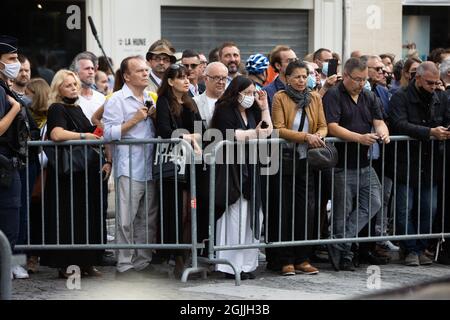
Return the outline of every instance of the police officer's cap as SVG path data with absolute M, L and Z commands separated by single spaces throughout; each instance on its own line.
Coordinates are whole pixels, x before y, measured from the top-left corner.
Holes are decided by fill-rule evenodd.
M 18 48 L 18 39 L 15 38 L 11 36 L 5 35 L 0 35 L 0 54 L 15 53 L 17 52 Z

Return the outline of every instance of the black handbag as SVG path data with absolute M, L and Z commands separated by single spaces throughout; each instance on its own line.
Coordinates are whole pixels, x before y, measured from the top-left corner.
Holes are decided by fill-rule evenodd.
M 338 159 L 338 152 L 335 146 L 329 143 L 325 143 L 325 147 L 314 148 L 308 149 L 307 156 L 308 162 L 311 168 L 318 170 L 330 169 L 336 166 Z
M 176 179 L 181 182 L 186 182 L 187 180 L 188 168 L 186 164 L 186 155 L 185 148 L 178 143 L 161 143 L 157 145 L 154 154 L 154 160 L 152 166 L 152 175 L 154 180 L 167 179 L 174 181 Z
M 62 146 L 58 147 L 58 174 L 69 175 L 71 171 L 74 173 L 78 173 L 86 171 L 90 167 L 92 168 L 98 166 L 103 159 L 100 155 L 100 151 L 93 146 L 87 145 L 75 145 L 73 146 Z M 48 160 L 48 165 L 54 168 L 56 167 L 56 146 L 48 146 L 43 148 Z M 66 111 L 66 114 L 74 125 L 76 132 L 82 132 L 70 115 Z

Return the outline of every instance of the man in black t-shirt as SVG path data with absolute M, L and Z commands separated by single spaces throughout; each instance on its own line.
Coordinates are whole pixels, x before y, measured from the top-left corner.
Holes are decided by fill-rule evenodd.
M 381 186 L 376 173 L 370 165 L 368 156 L 369 148 L 380 139 L 385 143 L 389 143 L 389 132 L 384 122 L 379 101 L 372 92 L 362 90 L 368 77 L 368 69 L 366 64 L 357 58 L 351 58 L 345 63 L 343 81 L 328 91 L 323 99 L 323 103 L 330 135 L 346 141 L 346 143 L 336 143 L 340 159 L 334 172 L 334 190 L 332 218 L 332 238 L 355 238 L 359 232 L 377 212 L 381 207 Z M 329 246 L 330 260 L 336 270 L 346 270 L 353 271 L 351 243 L 340 243 Z M 376 133 L 371 133 L 373 128 Z

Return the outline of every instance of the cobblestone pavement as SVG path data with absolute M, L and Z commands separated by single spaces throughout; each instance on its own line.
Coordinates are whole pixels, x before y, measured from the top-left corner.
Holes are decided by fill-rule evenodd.
M 335 272 L 328 263 L 315 264 L 320 270 L 319 275 L 299 275 L 284 277 L 266 270 L 263 260 L 257 271 L 257 279 L 243 281 L 241 286 L 235 286 L 234 281 L 225 279 L 221 273 L 211 272 L 206 280 L 196 275 L 191 276 L 187 283 L 174 279 L 169 265 L 155 265 L 156 270 L 145 277 L 123 280 L 115 279 L 115 267 L 98 267 L 103 272 L 103 276 L 94 278 L 82 277 L 80 284 L 81 288 L 72 290 L 68 289 L 73 282 L 58 278 L 56 270 L 45 267 L 41 267 L 38 273 L 31 275 L 30 279 L 13 281 L 13 299 L 22 299 L 45 300 L 50 299 L 75 300 L 84 299 L 88 300 L 107 299 L 150 299 L 171 300 L 175 299 L 192 300 L 267 300 L 352 299 L 364 297 L 369 294 L 378 293 L 384 290 L 394 289 L 409 286 L 450 276 L 450 266 L 435 264 L 431 266 L 408 267 L 395 263 L 378 267 L 363 265 L 354 272 Z M 380 275 L 377 279 L 378 270 Z

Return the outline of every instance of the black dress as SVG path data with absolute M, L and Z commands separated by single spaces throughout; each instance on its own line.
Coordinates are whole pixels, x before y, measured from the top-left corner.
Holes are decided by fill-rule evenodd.
M 256 240 L 260 238 L 260 217 L 259 213 L 262 205 L 261 196 L 261 183 L 260 166 L 257 158 L 253 158 L 250 162 L 250 156 L 255 157 L 259 152 L 258 145 L 253 145 L 256 149 L 251 149 L 247 143 L 243 152 L 237 150 L 238 145 L 233 146 L 235 158 L 233 164 L 229 164 L 226 157 L 227 153 L 226 150 L 227 146 L 223 147 L 223 152 L 218 151 L 216 160 L 224 164 L 216 164 L 215 216 L 216 222 L 222 215 L 225 211 L 226 207 L 237 201 L 241 195 L 250 202 L 252 212 L 250 222 Z M 243 120 L 237 107 L 228 105 L 217 107 L 214 114 L 211 127 L 220 130 L 224 138 L 227 139 L 227 130 L 244 130 L 255 129 L 261 120 L 261 112 L 259 108 L 255 107 L 246 110 L 247 124 Z M 238 154 L 244 154 L 245 161 L 236 159 Z M 225 197 L 228 190 L 228 203 Z M 228 187 L 227 184 L 227 170 L 228 172 Z M 221 156 L 225 157 L 220 161 Z
M 183 182 L 179 180 L 176 186 L 175 181 L 168 178 L 159 181 L 156 186 L 159 192 L 162 192 L 162 202 L 161 206 L 163 213 L 162 239 L 166 244 L 183 243 L 183 228 L 190 227 L 190 215 L 183 217 L 183 207 L 186 203 L 183 199 L 183 191 L 190 191 L 190 185 L 189 179 Z M 177 129 L 186 129 L 190 134 L 194 133 L 194 125 L 195 121 L 202 121 L 198 112 L 194 112 L 186 106 L 182 104 L 182 110 L 179 116 L 172 114 L 169 108 L 169 102 L 166 96 L 159 96 L 156 107 L 156 122 L 157 136 L 166 139 L 172 138 L 173 131 Z M 186 166 L 186 172 L 189 172 L 189 166 Z M 177 224 L 178 226 L 178 236 L 177 233 Z
M 73 180 L 71 185 L 70 175 L 56 174 L 55 169 L 49 164 L 47 170 L 47 178 L 45 188 L 44 232 L 46 244 L 102 244 L 101 230 L 102 212 L 100 204 L 101 195 L 100 188 L 102 179 L 99 161 L 91 164 L 88 170 L 86 179 L 85 172 L 73 173 Z M 48 137 L 55 127 L 61 127 L 66 130 L 78 132 L 75 127 L 74 121 L 81 132 L 93 132 L 93 128 L 79 106 L 65 105 L 60 103 L 56 103 L 51 105 L 48 111 L 47 130 Z M 101 260 L 101 250 L 52 250 L 44 252 L 41 257 L 41 264 L 52 267 L 65 268 L 70 265 L 77 265 L 82 268 L 97 265 Z M 71 199 L 73 204 L 73 212 L 71 208 Z M 89 231 L 89 237 L 86 236 Z

